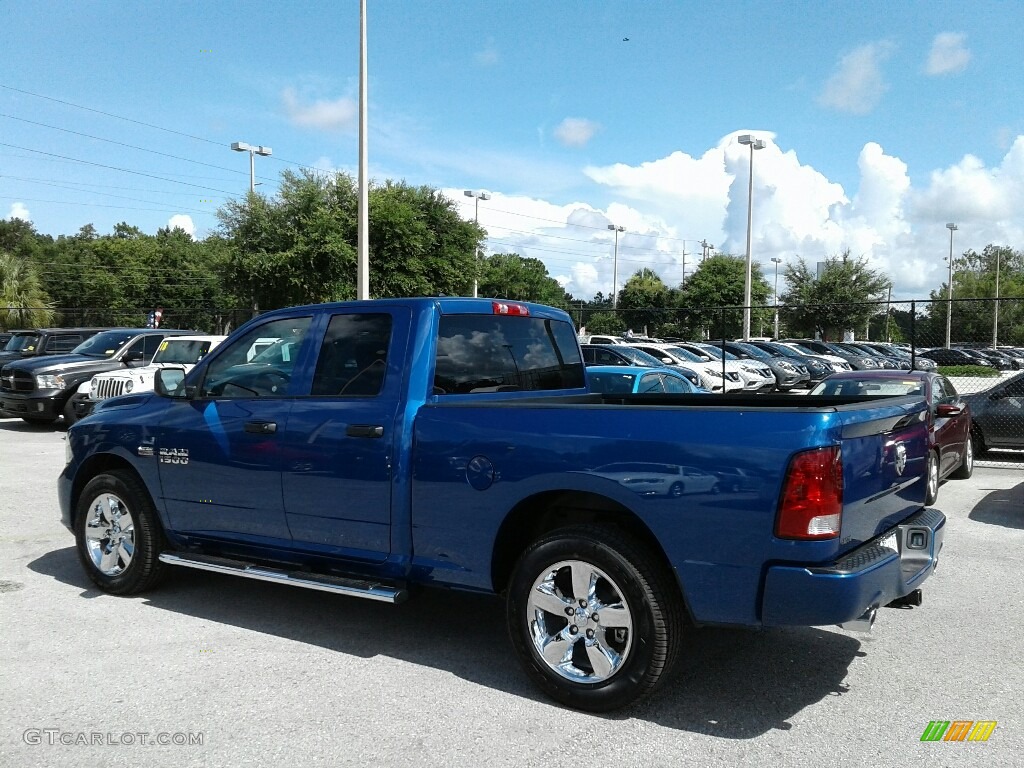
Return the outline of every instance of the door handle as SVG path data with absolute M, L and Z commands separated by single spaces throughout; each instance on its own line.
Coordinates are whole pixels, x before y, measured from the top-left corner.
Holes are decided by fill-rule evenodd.
M 276 433 L 277 425 L 275 422 L 259 421 L 249 421 L 244 424 L 244 431 L 248 433 L 263 434 L 271 434 Z
M 349 425 L 346 429 L 346 435 L 353 437 L 360 437 L 379 438 L 383 436 L 384 430 L 383 426 L 377 425 L 355 425 Z

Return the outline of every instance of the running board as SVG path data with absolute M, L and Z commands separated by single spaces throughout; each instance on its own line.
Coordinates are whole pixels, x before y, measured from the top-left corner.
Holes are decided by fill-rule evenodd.
M 336 576 L 299 571 L 290 572 L 259 566 L 243 561 L 211 556 L 173 552 L 165 552 L 158 555 L 162 563 L 271 582 L 394 604 L 403 602 L 409 597 L 406 590 L 380 583 Z

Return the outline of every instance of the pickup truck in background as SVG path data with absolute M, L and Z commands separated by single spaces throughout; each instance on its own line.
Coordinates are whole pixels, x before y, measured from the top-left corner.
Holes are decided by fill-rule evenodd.
M 102 372 L 144 366 L 150 362 L 164 337 L 189 333 L 181 330 L 116 328 L 92 335 L 68 354 L 36 357 L 6 363 L 0 370 L 0 409 L 33 424 L 52 424 L 62 416 L 69 426 L 78 420 L 71 399 L 81 383 Z
M 83 418 L 91 413 L 97 402 L 124 394 L 139 393 L 152 390 L 155 371 L 163 367 L 177 366 L 186 371 L 191 370 L 206 354 L 217 346 L 226 336 L 183 335 L 163 339 L 149 365 L 139 368 L 118 369 L 96 375 L 79 385 L 70 402 L 77 418 Z
M 82 566 L 99 588 L 114 594 L 140 593 L 176 567 L 187 567 L 394 603 L 405 600 L 414 584 L 504 595 L 512 648 L 533 681 L 556 701 L 600 712 L 626 705 L 655 688 L 678 659 L 684 634 L 702 623 L 746 627 L 841 624 L 867 629 L 882 605 L 920 603 L 920 586 L 935 568 L 944 533 L 945 516 L 924 506 L 928 407 L 921 398 L 791 397 L 771 395 L 602 395 L 589 392 L 576 334 L 567 313 L 542 306 L 481 299 L 421 298 L 316 305 L 268 312 L 242 326 L 190 372 L 169 367 L 156 372 L 155 392 L 108 399 L 67 432 L 67 464 L 57 483 L 63 522 L 74 534 Z M 278 339 L 270 349 L 253 357 L 252 346 L 258 339 Z

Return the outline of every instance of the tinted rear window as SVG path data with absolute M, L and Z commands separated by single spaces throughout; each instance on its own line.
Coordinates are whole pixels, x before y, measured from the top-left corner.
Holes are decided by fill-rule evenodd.
M 566 322 L 531 317 L 509 316 L 448 315 L 440 317 L 434 385 L 434 394 L 456 394 L 476 392 L 558 390 L 586 387 L 584 369 L 573 328 Z

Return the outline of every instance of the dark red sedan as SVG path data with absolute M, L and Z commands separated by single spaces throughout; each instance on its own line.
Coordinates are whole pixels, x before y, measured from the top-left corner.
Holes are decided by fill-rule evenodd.
M 971 434 L 971 415 L 969 407 L 946 377 L 931 371 L 902 371 L 898 370 L 858 371 L 854 370 L 834 373 L 815 386 L 809 395 L 844 395 L 889 396 L 921 395 L 930 405 L 929 428 L 931 449 L 927 475 L 926 505 L 933 505 L 937 498 L 940 481 L 948 477 L 960 479 L 969 478 L 973 472 L 974 450 Z

